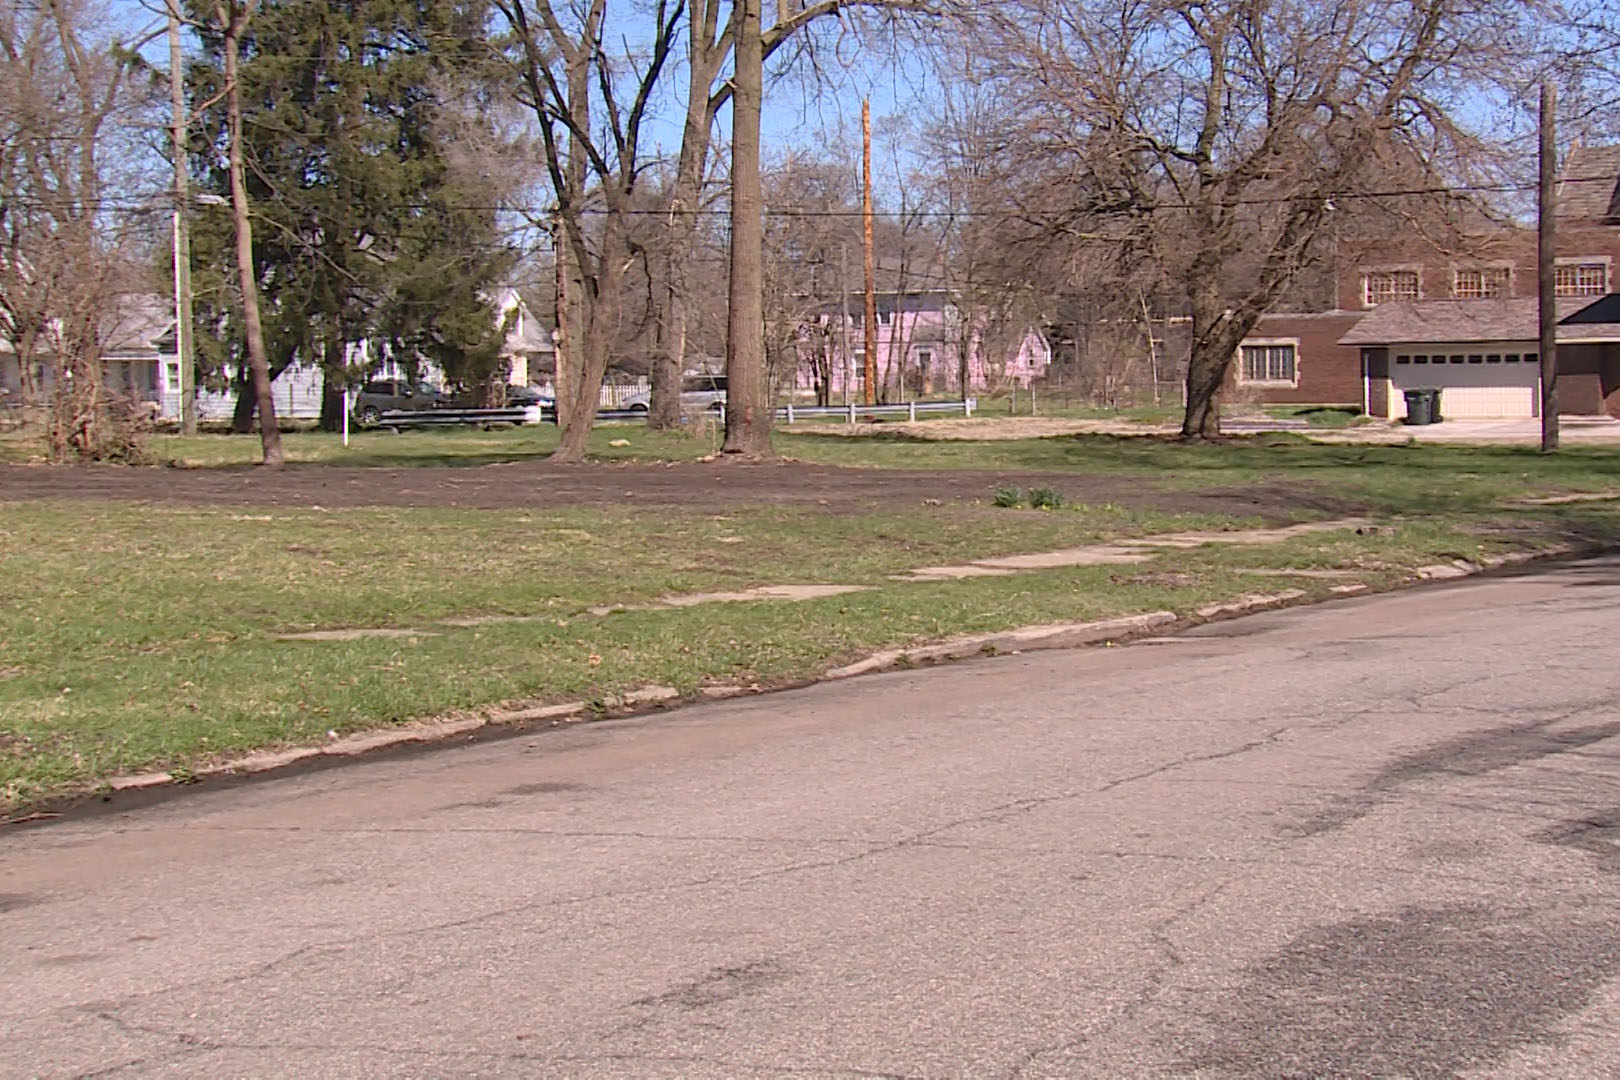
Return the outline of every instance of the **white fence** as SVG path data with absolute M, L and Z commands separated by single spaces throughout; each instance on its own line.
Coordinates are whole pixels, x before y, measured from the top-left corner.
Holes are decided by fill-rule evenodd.
M 884 405 L 798 406 L 791 404 L 777 408 L 777 418 L 790 425 L 798 420 L 822 417 L 842 417 L 852 424 L 860 417 L 903 417 L 914 422 L 919 416 L 960 414 L 970 418 L 977 406 L 977 399 L 969 398 L 961 401 L 933 402 L 912 402 Z

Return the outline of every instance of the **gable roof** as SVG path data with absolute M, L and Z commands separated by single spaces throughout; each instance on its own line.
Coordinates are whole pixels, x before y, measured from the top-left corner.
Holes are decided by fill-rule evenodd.
M 153 294 L 127 294 L 116 299 L 104 319 L 104 331 L 107 336 L 103 352 L 114 355 L 122 354 L 167 353 L 175 351 L 175 310 L 172 298 Z
M 1573 147 L 1565 164 L 1557 191 L 1556 216 L 1559 220 L 1594 222 L 1620 221 L 1620 145 L 1596 147 L 1582 146 Z
M 1611 293 L 1584 307 L 1575 313 L 1559 321 L 1559 340 L 1586 342 L 1620 342 L 1620 294 Z
M 1620 323 L 1620 293 L 1610 293 L 1561 320 L 1561 325 Z
M 160 294 L 122 294 L 112 299 L 101 315 L 102 356 L 109 359 L 136 358 L 173 354 L 175 350 L 175 312 L 172 299 Z M 15 350 L 10 342 L 0 336 L 0 353 L 11 354 Z
M 1375 308 L 1338 341 L 1342 345 L 1457 344 L 1510 341 L 1515 342 L 1536 341 L 1539 336 L 1539 301 L 1536 297 L 1489 300 L 1477 299 L 1459 300 L 1453 299 L 1384 303 Z M 1565 298 L 1558 302 L 1559 315 L 1571 314 L 1587 305 L 1583 298 Z

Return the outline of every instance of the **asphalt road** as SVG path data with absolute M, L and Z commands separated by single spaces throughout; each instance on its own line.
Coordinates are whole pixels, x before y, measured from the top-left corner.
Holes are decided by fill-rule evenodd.
M 1620 1077 L 1620 560 L 1254 617 L 1130 647 L 1003 658 L 394 759 L 186 796 L 141 810 L 0 833 L 0 1075 L 131 1077 L 1413 1077 Z

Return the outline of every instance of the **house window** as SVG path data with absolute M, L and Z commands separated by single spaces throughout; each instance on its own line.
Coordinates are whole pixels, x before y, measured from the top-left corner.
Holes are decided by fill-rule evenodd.
M 1555 290 L 1557 296 L 1565 297 L 1604 296 L 1608 290 L 1608 265 L 1604 262 L 1573 262 L 1558 264 L 1555 268 Z
M 1297 382 L 1297 350 L 1294 344 L 1243 345 L 1241 359 L 1241 381 L 1247 383 L 1280 383 L 1292 385 Z
M 1510 296 L 1510 269 L 1503 267 L 1487 267 L 1454 270 L 1453 295 L 1459 299 L 1500 299 Z
M 919 350 L 916 355 L 917 365 L 922 369 L 927 370 L 933 365 L 933 352 L 930 350 Z
M 1384 303 L 1419 299 L 1419 273 L 1415 270 L 1367 271 L 1363 276 L 1364 296 L 1364 306 L 1371 307 Z
M 880 311 L 878 314 L 878 321 L 880 326 L 887 326 L 892 324 L 894 316 L 893 311 Z

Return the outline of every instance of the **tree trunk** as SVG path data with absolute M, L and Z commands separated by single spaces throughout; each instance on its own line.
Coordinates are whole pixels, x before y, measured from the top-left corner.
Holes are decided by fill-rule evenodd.
M 571 233 L 582 227 L 577 221 L 559 226 L 558 233 L 563 239 L 558 249 L 559 282 L 565 289 L 558 302 L 559 335 L 555 357 L 554 394 L 561 440 L 552 460 L 582 462 L 590 431 L 594 423 L 598 391 L 595 386 L 589 399 L 581 395 L 587 380 L 588 356 L 599 346 L 600 297 L 588 295 Z
M 230 429 L 232 434 L 248 434 L 252 432 L 254 418 L 257 412 L 257 401 L 254 395 L 251 372 L 244 361 L 235 382 L 236 396 Z
M 257 400 L 249 367 L 244 362 L 235 381 L 236 397 L 230 430 L 232 434 L 248 434 L 252 432 L 254 419 L 257 414 Z M 269 375 L 272 386 L 292 364 L 295 355 L 290 351 L 275 362 L 270 369 Z
M 707 161 L 716 111 L 713 84 L 726 53 L 723 39 L 716 41 L 720 10 L 719 0 L 703 0 L 688 4 L 688 42 L 687 105 L 668 218 L 668 285 L 664 292 L 664 340 L 650 371 L 649 427 L 655 430 L 672 428 L 681 422 L 680 389 L 690 337 L 691 315 L 686 267 L 696 243 L 698 210 L 701 205 Z
M 763 296 L 764 273 L 760 133 L 763 86 L 763 43 L 761 25 L 761 0 L 739 0 L 734 13 L 735 22 L 733 115 L 732 220 L 728 325 L 726 430 L 723 452 L 757 459 L 772 457 L 771 418 L 765 375 Z
M 1233 335 L 1236 324 L 1221 302 L 1219 267 L 1201 266 L 1194 269 L 1189 289 L 1192 309 L 1192 342 L 1187 379 L 1187 400 L 1181 437 L 1186 440 L 1210 440 L 1220 437 L 1220 396 L 1238 341 Z
M 671 259 L 671 283 L 666 292 L 666 315 L 665 336 L 651 364 L 648 427 L 654 430 L 668 430 L 678 427 L 681 421 L 680 389 L 687 333 L 688 310 L 684 293 L 684 282 L 675 281 L 683 272 L 674 266 L 676 259 Z
M 614 341 L 619 328 L 618 308 L 629 249 L 619 221 L 610 217 L 603 225 L 597 275 L 580 297 L 575 309 L 578 313 L 577 332 L 573 334 L 573 359 L 570 363 L 570 377 L 572 384 L 567 405 L 568 421 L 563 427 L 559 446 L 551 460 L 563 463 L 577 463 L 585 460 L 590 436 Z
M 340 332 L 329 332 L 323 346 L 322 381 L 322 394 L 319 427 L 324 432 L 337 432 L 341 430 L 346 399 L 345 389 L 346 375 L 346 348 Z
M 323 432 L 336 432 L 341 430 L 343 413 L 345 404 L 345 395 L 343 387 L 323 378 L 322 394 L 319 427 Z
M 240 35 L 248 19 L 244 12 L 232 20 L 225 30 L 223 46 L 227 100 L 229 171 L 236 236 L 236 250 L 246 343 L 252 382 L 260 423 L 263 467 L 278 468 L 285 462 L 276 417 L 260 312 L 254 262 L 253 241 L 242 149 L 242 115 L 238 68 L 238 47 Z

